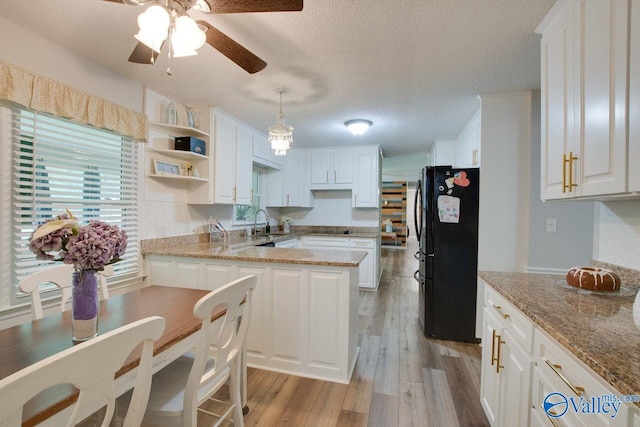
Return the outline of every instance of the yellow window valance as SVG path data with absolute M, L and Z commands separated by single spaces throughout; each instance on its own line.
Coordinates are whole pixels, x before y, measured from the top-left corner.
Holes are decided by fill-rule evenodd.
M 66 118 L 98 128 L 107 129 L 124 136 L 128 136 L 141 141 L 147 141 L 148 121 L 146 115 L 124 107 L 112 102 L 85 92 L 16 66 L 0 61 L 0 99 L 5 99 L 35 110 Z

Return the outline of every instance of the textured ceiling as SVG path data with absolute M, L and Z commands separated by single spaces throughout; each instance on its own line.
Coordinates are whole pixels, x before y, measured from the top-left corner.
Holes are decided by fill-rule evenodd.
M 267 68 L 251 76 L 208 45 L 202 46 L 197 57 L 173 59 L 171 76 L 165 74 L 169 59 L 163 54 L 154 66 L 128 63 L 127 59 L 136 43 L 133 36 L 137 31 L 137 16 L 144 8 L 96 0 L 1 0 L 0 15 L 120 74 L 142 83 L 160 93 L 189 104 L 204 103 L 217 106 L 262 131 L 274 123 L 278 105 L 277 87 L 288 88 L 283 109 L 287 123 L 294 126 L 294 145 L 307 147 L 352 144 L 380 144 L 386 156 L 405 156 L 410 153 L 424 153 L 433 139 L 454 139 L 479 106 L 478 94 L 539 88 L 539 36 L 532 32 L 556 0 L 305 0 L 303 12 L 208 15 L 192 12 L 194 18 L 205 19 L 267 62 Z M 359 139 L 349 134 L 343 123 L 352 118 L 365 118 L 374 122 L 373 127 Z

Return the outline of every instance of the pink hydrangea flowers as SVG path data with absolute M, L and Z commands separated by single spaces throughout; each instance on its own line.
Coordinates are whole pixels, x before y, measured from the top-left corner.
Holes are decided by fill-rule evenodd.
M 105 266 L 119 261 L 124 254 L 127 246 L 128 237 L 125 231 L 120 229 L 117 225 L 110 225 L 104 222 L 93 220 L 83 226 L 77 226 L 77 221 L 70 213 L 57 216 L 48 220 L 37 229 L 30 238 L 29 248 L 35 254 L 37 259 L 46 260 L 62 261 L 66 264 L 72 264 L 76 270 L 101 270 Z

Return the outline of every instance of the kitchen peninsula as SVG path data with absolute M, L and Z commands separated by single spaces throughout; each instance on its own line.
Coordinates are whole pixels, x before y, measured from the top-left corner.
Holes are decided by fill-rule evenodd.
M 209 234 L 142 241 L 141 251 L 144 256 L 147 285 L 161 285 L 213 290 L 237 278 L 250 274 L 258 277 L 258 285 L 253 295 L 253 306 L 247 342 L 247 364 L 252 367 L 347 384 L 352 374 L 358 352 L 359 264 L 367 257 L 367 252 L 354 250 L 340 251 L 321 249 L 267 247 L 256 246 L 267 242 L 291 239 L 290 235 L 262 237 L 234 237 L 228 242 L 209 242 Z

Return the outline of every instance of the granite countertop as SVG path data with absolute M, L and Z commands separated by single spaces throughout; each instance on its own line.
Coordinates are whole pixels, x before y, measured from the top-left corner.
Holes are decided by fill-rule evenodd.
M 562 286 L 563 276 L 554 275 L 481 271 L 478 275 L 493 288 L 517 307 L 535 323 L 622 394 L 640 395 L 640 327 L 634 323 L 632 311 L 636 293 L 640 287 L 640 281 L 623 282 L 623 293 L 616 295 L 597 295 Z
M 271 238 L 259 236 L 232 238 L 229 243 L 201 241 L 195 242 L 176 242 L 175 239 L 170 239 L 162 245 L 154 245 L 143 246 L 141 253 L 145 255 L 156 255 L 245 261 L 296 264 L 337 266 L 344 267 L 357 267 L 368 253 L 364 251 L 342 251 L 314 249 L 265 247 L 257 246 L 264 243 L 282 241 L 297 236 L 290 234 Z

